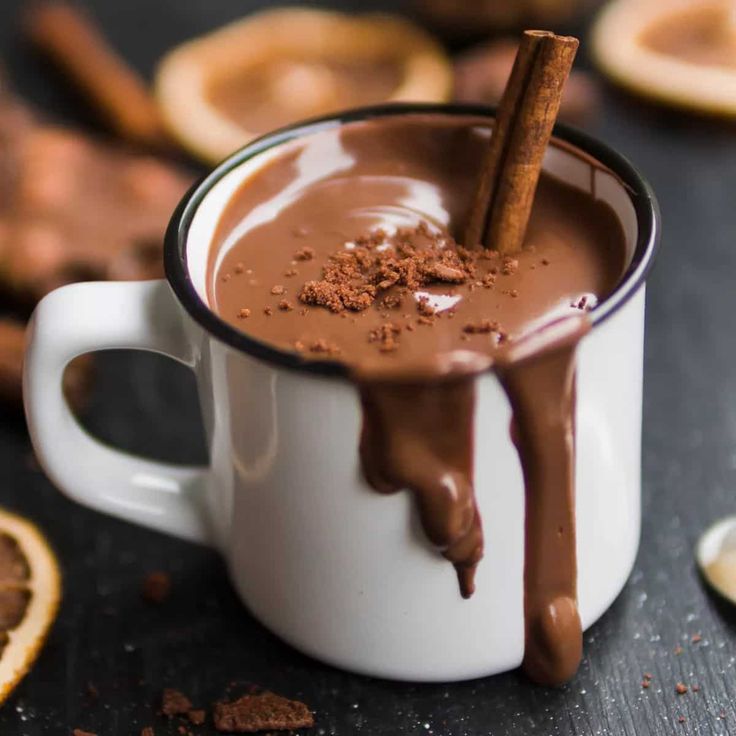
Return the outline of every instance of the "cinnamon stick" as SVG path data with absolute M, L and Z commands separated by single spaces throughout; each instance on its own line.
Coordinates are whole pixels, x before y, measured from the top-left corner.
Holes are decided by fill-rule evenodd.
M 95 106 L 116 133 L 133 143 L 153 148 L 166 147 L 166 137 L 156 104 L 144 81 L 110 46 L 89 17 L 79 9 L 66 2 L 52 0 L 34 3 L 26 14 L 26 30 L 32 42 L 54 62 Z
M 526 31 L 523 36 L 511 75 L 499 107 L 492 137 L 476 188 L 476 196 L 466 228 L 464 242 L 469 248 L 480 243 L 509 256 L 522 248 L 546 149 L 558 115 L 564 86 L 570 73 L 579 44 L 577 39 L 542 31 Z

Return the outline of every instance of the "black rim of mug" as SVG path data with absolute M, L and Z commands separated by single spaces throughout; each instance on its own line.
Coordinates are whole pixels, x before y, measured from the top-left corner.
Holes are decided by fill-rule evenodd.
M 175 210 L 165 235 L 164 260 L 166 276 L 176 296 L 191 317 L 209 333 L 231 347 L 270 363 L 305 372 L 326 375 L 345 375 L 347 370 L 344 364 L 334 360 L 316 360 L 302 357 L 299 353 L 283 350 L 241 332 L 217 316 L 199 297 L 190 277 L 187 265 L 187 246 L 189 231 L 197 209 L 210 191 L 223 177 L 246 162 L 268 150 L 298 138 L 326 129 L 350 123 L 390 116 L 410 114 L 438 114 L 494 118 L 495 109 L 487 106 L 458 104 L 396 103 L 358 109 L 297 123 L 268 134 L 251 142 L 230 156 L 192 186 Z M 618 176 L 628 189 L 638 223 L 638 237 L 632 260 L 617 289 L 590 312 L 594 328 L 627 304 L 644 284 L 658 252 L 660 240 L 660 213 L 656 198 L 650 185 L 627 159 L 604 144 L 581 131 L 559 123 L 555 128 L 555 137 L 579 149 L 595 159 Z

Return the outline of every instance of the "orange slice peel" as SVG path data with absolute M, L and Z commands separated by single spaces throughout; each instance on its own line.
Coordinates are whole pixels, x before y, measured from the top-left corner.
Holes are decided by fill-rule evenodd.
M 161 60 L 156 73 L 155 93 L 166 128 L 185 148 L 208 163 L 217 162 L 265 130 L 251 130 L 222 111 L 212 100 L 212 87 L 224 79 L 269 71 L 285 60 L 292 64 L 289 73 L 279 76 L 270 93 L 291 104 L 289 119 L 280 120 L 273 128 L 307 117 L 335 112 L 348 107 L 331 84 L 329 75 L 318 63 L 389 62 L 396 65 L 399 80 L 380 100 L 370 100 L 370 104 L 395 101 L 447 101 L 452 92 L 452 71 L 450 62 L 442 48 L 428 33 L 399 17 L 381 14 L 353 15 L 323 10 L 288 7 L 258 13 L 177 47 Z
M 57 561 L 45 538 L 38 528 L 30 522 L 10 512 L 0 509 L 0 704 L 4 701 L 29 670 L 39 654 L 50 627 L 56 617 L 61 597 L 61 577 Z
M 661 103 L 719 116 L 736 117 L 736 17 L 731 0 L 614 0 L 601 11 L 592 31 L 592 46 L 594 57 L 600 69 L 617 84 L 630 91 Z M 668 51 L 647 41 L 653 30 L 665 24 L 680 23 L 691 23 L 699 17 L 701 22 L 712 17 L 713 31 L 725 43 L 733 46 L 733 64 L 701 63 L 687 56 Z

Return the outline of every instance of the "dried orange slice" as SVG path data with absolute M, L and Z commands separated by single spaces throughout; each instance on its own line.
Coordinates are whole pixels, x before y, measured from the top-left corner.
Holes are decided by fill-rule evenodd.
M 665 103 L 717 115 L 736 116 L 736 5 L 730 0 L 615 0 L 602 11 L 593 29 L 593 53 L 601 69 L 617 83 L 634 92 Z
M 717 592 L 732 603 L 736 603 L 736 517 L 728 517 L 719 521 L 709 528 L 701 537 L 696 548 L 696 560 L 705 579 Z
M 157 69 L 156 95 L 166 126 L 182 145 L 206 162 L 217 162 L 256 136 L 298 120 L 351 108 L 391 101 L 447 101 L 452 91 L 452 69 L 445 52 L 429 34 L 403 19 L 388 15 L 352 15 L 315 9 L 284 8 L 258 13 L 180 46 L 165 56 Z
M 30 522 L 0 508 L 0 703 L 4 701 L 23 676 L 27 673 L 37 656 L 58 610 L 61 593 L 61 577 L 56 559 L 42 533 Z

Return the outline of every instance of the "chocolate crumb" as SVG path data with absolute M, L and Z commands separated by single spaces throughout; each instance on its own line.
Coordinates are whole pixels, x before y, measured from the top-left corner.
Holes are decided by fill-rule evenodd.
M 291 311 L 294 309 L 294 305 L 290 302 L 289 301 L 284 299 L 279 302 L 278 307 L 281 311 Z
M 230 281 L 231 277 L 231 274 L 229 273 L 225 273 L 221 278 L 222 282 L 226 282 Z
M 653 678 L 652 674 L 648 672 L 645 672 L 643 675 L 644 679 L 648 680 L 652 680 Z
M 339 348 L 322 337 L 310 344 L 309 349 L 311 352 L 321 354 L 328 354 L 332 355 L 340 352 Z
M 391 309 L 399 309 L 402 305 L 402 300 L 400 296 L 396 294 L 393 294 L 386 297 L 382 300 L 382 304 L 384 308 Z
M 205 722 L 206 718 L 206 714 L 204 710 L 200 709 L 191 710 L 187 713 L 187 717 L 192 724 L 197 725 L 201 725 Z
M 682 695 L 688 692 L 688 686 L 681 682 L 678 682 L 675 687 L 675 691 L 678 695 Z
M 293 277 L 299 274 L 298 270 L 294 268 L 289 268 L 284 274 L 285 277 Z
M 685 723 L 686 721 L 686 720 L 685 716 L 681 715 L 678 718 L 678 722 L 681 723 Z
M 271 316 L 273 313 L 273 308 L 269 306 L 266 306 L 263 311 L 266 316 Z
M 544 258 L 540 261 L 542 265 L 546 266 L 550 265 L 550 263 L 549 259 L 545 258 Z
M 401 331 L 401 327 L 393 323 L 385 323 L 369 333 L 369 342 L 378 342 L 380 351 L 383 352 L 392 352 L 398 349 L 399 345 L 397 338 Z
M 645 679 L 641 682 L 641 687 L 645 689 L 648 689 L 650 686 L 650 681 Z
M 243 262 L 239 262 L 235 265 L 234 270 L 236 274 L 242 274 L 245 270 Z
M 274 295 L 283 295 L 286 291 L 284 286 L 282 285 L 274 285 L 271 289 L 271 294 Z
M 162 698 L 162 713 L 169 717 L 180 715 L 186 715 L 193 707 L 191 701 L 181 692 L 172 688 L 167 688 L 163 691 Z
M 156 571 L 148 574 L 144 580 L 141 593 L 143 598 L 150 603 L 159 604 L 163 603 L 169 596 L 171 592 L 171 579 L 167 572 Z
M 426 296 L 421 296 L 417 301 L 417 311 L 421 314 L 427 316 L 433 316 L 436 314 L 436 310 L 430 305 L 429 300 Z
M 314 249 L 310 247 L 304 247 L 294 252 L 294 259 L 298 261 L 308 261 L 314 259 L 316 253 Z
M 498 322 L 485 319 L 478 322 L 466 324 L 463 328 L 463 332 L 469 334 L 483 334 L 500 331 Z
M 503 263 L 501 271 L 503 275 L 511 275 L 515 273 L 518 269 L 519 265 L 519 261 L 516 259 L 508 257 L 504 257 Z
M 243 319 L 250 317 L 251 313 L 251 310 L 247 308 L 242 308 L 238 313 L 238 318 Z
M 376 292 L 375 287 L 368 285 L 357 286 L 347 283 L 332 283 L 326 280 L 310 281 L 304 284 L 298 296 L 301 301 L 309 305 L 325 307 L 333 312 L 338 313 L 346 309 L 354 311 L 361 311 L 368 308 L 373 302 Z
M 424 269 L 427 276 L 437 281 L 452 283 L 463 283 L 466 279 L 466 275 L 462 270 L 440 263 L 436 263 L 428 266 Z
M 693 643 L 698 643 L 702 641 L 702 637 L 700 634 L 696 634 L 692 636 L 691 641 Z
M 225 732 L 247 733 L 270 730 L 278 731 L 312 727 L 314 723 L 314 716 L 304 703 L 287 699 L 270 692 L 264 692 L 259 694 L 248 694 L 230 703 L 220 702 L 215 704 L 213 717 L 216 730 Z

